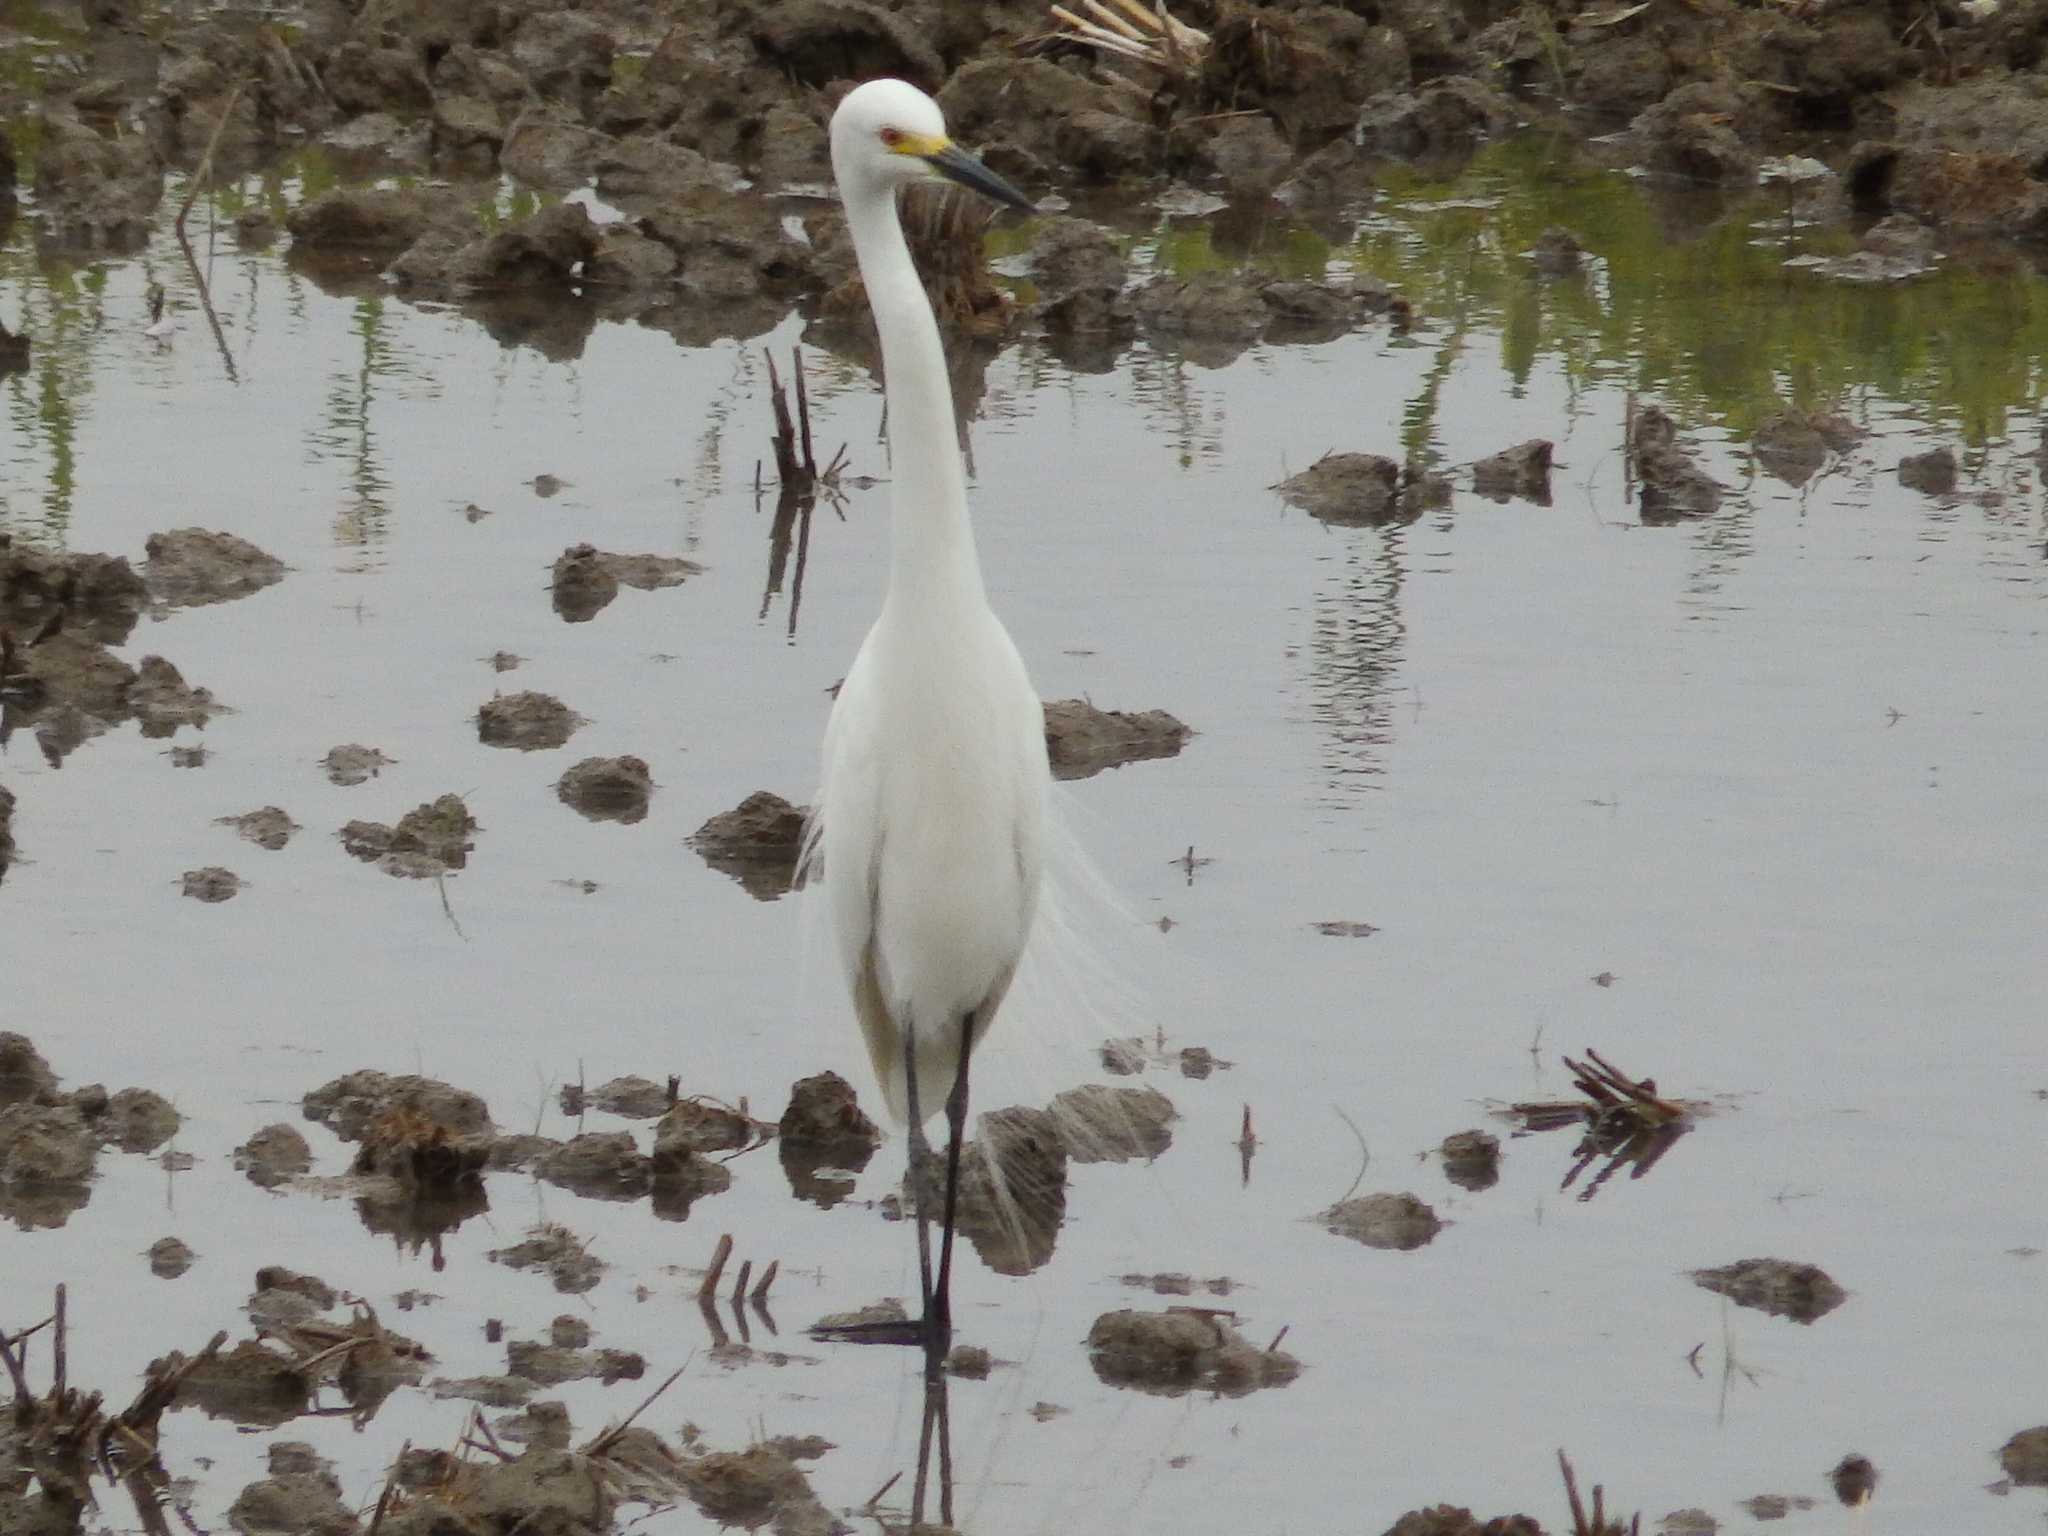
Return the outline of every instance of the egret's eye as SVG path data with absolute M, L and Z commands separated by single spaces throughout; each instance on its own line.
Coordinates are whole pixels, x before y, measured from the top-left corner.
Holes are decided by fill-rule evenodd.
M 884 127 L 879 130 L 879 139 L 884 146 L 893 150 L 903 142 L 904 136 L 899 129 L 892 127 Z

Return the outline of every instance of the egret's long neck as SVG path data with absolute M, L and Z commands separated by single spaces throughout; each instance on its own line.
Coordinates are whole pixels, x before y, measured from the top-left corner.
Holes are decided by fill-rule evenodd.
M 891 191 L 847 199 L 847 215 L 859 266 L 882 346 L 893 496 L 891 600 L 922 603 L 940 594 L 983 601 L 984 591 L 966 504 L 964 475 L 943 348 L 934 315 L 909 253 Z

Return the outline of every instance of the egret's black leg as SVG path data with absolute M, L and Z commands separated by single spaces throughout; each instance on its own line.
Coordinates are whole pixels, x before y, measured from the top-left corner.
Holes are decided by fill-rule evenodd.
M 918 1318 L 817 1327 L 812 1330 L 815 1336 L 855 1343 L 923 1346 L 929 1353 L 934 1337 L 934 1286 L 929 1233 L 929 1213 L 922 1192 L 920 1165 L 928 1160 L 929 1147 L 923 1131 L 913 1030 L 907 1026 L 903 1032 L 906 1079 L 906 1103 L 909 1117 L 908 1142 L 908 1184 L 917 1230 L 922 1310 Z
M 929 1217 L 924 1198 L 920 1165 L 929 1149 L 923 1130 L 923 1114 L 919 1099 L 914 1027 L 906 1023 L 903 1033 L 906 1080 L 906 1098 L 909 1120 L 907 1139 L 908 1165 L 908 1184 L 915 1210 L 923 1315 L 931 1316 L 934 1286 L 929 1237 Z
M 969 1069 L 975 1017 L 971 1011 L 963 1017 L 955 1080 L 946 1103 L 949 1136 L 940 1256 L 935 1286 L 927 1308 L 934 1336 L 943 1339 L 950 1331 L 950 1273 L 954 1241 L 961 1156 L 965 1134 L 969 1089 Z

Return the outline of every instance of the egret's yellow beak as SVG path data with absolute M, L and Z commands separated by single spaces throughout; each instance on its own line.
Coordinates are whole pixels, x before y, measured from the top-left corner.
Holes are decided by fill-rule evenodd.
M 971 155 L 943 137 L 906 137 L 896 151 L 921 158 L 938 175 L 980 193 L 997 202 L 1027 213 L 1036 211 L 1030 199 Z

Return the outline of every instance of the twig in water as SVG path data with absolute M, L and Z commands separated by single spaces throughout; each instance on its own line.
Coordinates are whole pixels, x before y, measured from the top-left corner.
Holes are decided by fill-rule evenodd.
M 1354 1193 L 1363 1181 L 1369 1165 L 1369 1151 L 1366 1141 L 1357 1125 L 1340 1107 L 1332 1105 L 1333 1111 L 1351 1131 L 1358 1143 L 1361 1155 L 1360 1167 L 1352 1183 L 1336 1203 L 1340 1204 Z
M 736 1307 L 744 1300 L 752 1270 L 752 1260 L 743 1260 L 739 1269 L 730 1300 L 732 1304 Z
M 594 1458 L 604 1455 L 642 1413 L 683 1374 L 694 1355 L 693 1350 L 691 1356 L 657 1387 L 620 1423 L 607 1430 L 585 1448 L 584 1455 Z
M 396 1487 L 398 1472 L 410 1450 L 411 1443 L 409 1438 L 404 1441 L 388 1475 L 375 1507 L 372 1520 L 368 1529 L 368 1536 L 377 1536 L 391 1502 Z
M 733 1249 L 733 1237 L 728 1233 L 722 1235 L 715 1249 L 711 1264 L 705 1273 L 698 1291 L 699 1298 L 715 1297 L 723 1271 Z
M 770 1260 L 751 1293 L 751 1299 L 758 1305 L 765 1304 L 771 1286 L 779 1271 L 779 1260 Z

